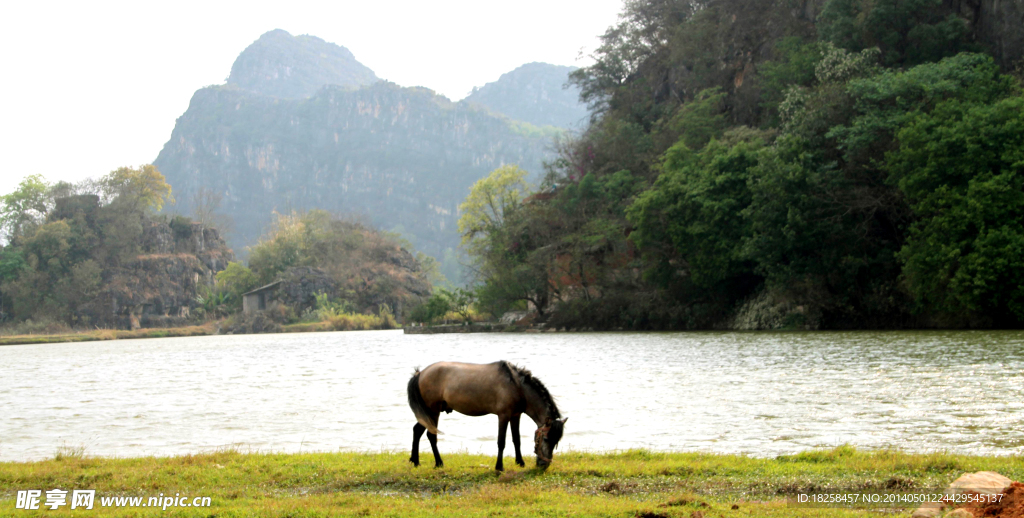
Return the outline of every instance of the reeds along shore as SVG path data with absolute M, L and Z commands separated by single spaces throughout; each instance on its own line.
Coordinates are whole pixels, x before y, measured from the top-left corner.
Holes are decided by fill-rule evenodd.
M 242 453 L 234 450 L 163 458 L 94 458 L 82 450 L 64 449 L 45 461 L 0 463 L 0 516 L 29 516 L 15 507 L 17 490 L 95 489 L 98 503 L 88 516 L 304 517 L 335 516 L 596 516 L 637 517 L 823 516 L 877 516 L 880 508 L 800 507 L 791 502 L 802 493 L 923 492 L 942 488 L 966 471 L 997 471 L 1017 481 L 1024 477 L 1024 458 L 956 455 L 943 453 L 913 454 L 890 451 L 859 451 L 849 445 L 831 449 L 770 458 L 704 453 L 658 453 L 641 450 L 606 453 L 559 452 L 548 471 L 535 470 L 530 456 L 527 468 L 517 468 L 508 460 L 506 473 L 495 473 L 492 456 L 459 454 L 446 456 L 444 469 L 410 466 L 407 452 L 381 453 Z M 127 496 L 152 497 L 161 494 L 211 498 L 209 508 L 176 507 L 168 509 L 99 507 L 100 496 Z M 66 505 L 56 511 L 39 511 L 55 517 L 72 514 Z M 901 513 L 908 516 L 915 506 L 905 505 Z
M 222 323 L 214 321 L 200 325 L 170 328 L 151 328 L 131 330 L 100 329 L 85 331 L 49 334 L 0 335 L 0 346 L 10 345 L 80 342 L 127 339 L 134 339 L 199 336 L 220 334 Z M 392 316 L 390 320 L 374 315 L 344 314 L 319 322 L 290 324 L 281 326 L 281 331 L 289 333 L 346 331 L 361 330 L 385 330 L 394 329 L 398 327 Z
M 98 329 L 94 330 L 51 334 L 31 334 L 0 336 L 0 346 L 7 345 L 54 343 L 79 342 L 128 339 L 178 337 L 199 336 L 217 334 L 217 328 L 216 323 L 212 322 L 201 325 L 172 328 L 150 328 L 133 330 Z

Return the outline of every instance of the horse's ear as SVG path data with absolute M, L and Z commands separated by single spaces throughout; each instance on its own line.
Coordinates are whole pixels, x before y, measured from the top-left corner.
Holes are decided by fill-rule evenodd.
M 564 417 L 560 419 L 558 420 L 563 424 L 567 421 L 568 417 Z

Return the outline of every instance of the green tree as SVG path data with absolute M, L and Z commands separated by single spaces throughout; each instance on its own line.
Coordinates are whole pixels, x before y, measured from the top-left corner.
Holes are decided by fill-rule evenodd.
M 856 52 L 870 47 L 880 47 L 883 65 L 896 67 L 907 67 L 922 63 L 936 61 L 973 48 L 969 41 L 969 29 L 965 21 L 943 6 L 942 0 L 828 0 L 823 7 L 818 23 L 821 38 L 845 49 Z
M 752 201 L 748 185 L 750 170 L 758 164 L 760 150 L 764 147 L 766 139 L 763 132 L 743 128 L 729 132 L 722 141 L 713 141 L 696 154 L 682 141 L 666 153 L 662 174 L 651 188 L 646 191 L 628 208 L 627 215 L 636 228 L 629 238 L 643 251 L 654 276 L 664 285 L 671 281 L 676 271 L 684 270 L 689 281 L 702 288 L 715 288 L 720 282 L 753 273 L 753 265 L 745 255 L 744 246 L 751 233 L 750 222 L 742 215 Z
M 9 241 L 26 234 L 34 227 L 42 222 L 49 208 L 49 198 L 47 194 L 49 186 L 41 175 L 36 174 L 28 176 L 21 181 L 18 188 L 13 192 L 0 197 L 0 231 L 3 237 Z
M 888 155 L 888 163 L 895 182 L 906 195 L 917 217 L 899 254 L 908 287 L 925 308 L 945 315 L 958 324 L 989 321 L 998 325 L 1017 325 L 1024 320 L 1024 98 L 1016 95 L 992 103 L 954 99 L 943 102 L 929 113 L 920 115 L 898 133 L 900 148 Z
M 161 210 L 165 202 L 173 203 L 174 199 L 171 194 L 171 186 L 165 182 L 165 178 L 154 165 L 148 164 L 138 168 L 124 167 L 119 168 L 109 173 L 100 180 L 100 184 L 106 194 L 113 202 L 121 205 L 134 212 L 157 212 Z
M 304 213 L 278 214 L 274 226 L 250 252 L 249 265 L 259 285 L 271 282 L 291 267 L 307 267 L 321 270 L 337 282 L 342 298 L 360 311 L 380 309 L 381 303 L 400 310 L 407 305 L 414 305 L 431 291 L 427 275 L 413 255 L 403 248 L 403 243 L 399 236 L 370 229 L 359 223 L 340 219 L 323 210 L 315 210 Z
M 478 181 L 473 185 L 467 198 L 459 207 L 460 217 L 458 221 L 458 230 L 462 237 L 462 243 L 470 255 L 479 256 L 483 255 L 488 245 L 487 238 L 498 229 L 502 228 L 510 214 L 517 210 L 531 189 L 526 180 L 527 172 L 514 165 L 506 165 L 494 170 L 486 177 Z
M 239 262 L 231 261 L 225 269 L 216 274 L 216 286 L 218 290 L 223 291 L 231 298 L 231 301 L 237 305 L 241 305 L 242 294 L 256 287 L 258 283 L 258 279 L 251 269 Z
M 435 291 L 429 298 L 419 305 L 414 308 L 410 313 L 410 319 L 415 322 L 428 323 L 434 323 L 452 310 L 450 299 L 439 291 Z

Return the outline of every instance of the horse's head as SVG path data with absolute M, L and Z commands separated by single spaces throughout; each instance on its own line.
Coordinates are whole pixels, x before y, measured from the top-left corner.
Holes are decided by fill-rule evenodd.
M 537 456 L 537 466 L 541 468 L 547 468 L 552 461 L 553 455 L 553 451 L 562 437 L 564 430 L 564 424 L 568 418 L 562 418 L 560 419 L 548 419 L 544 425 L 539 427 L 535 434 L 535 453 Z

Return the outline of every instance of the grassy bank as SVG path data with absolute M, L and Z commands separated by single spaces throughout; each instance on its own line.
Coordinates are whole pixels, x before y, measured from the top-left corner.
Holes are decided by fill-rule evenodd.
M 1024 478 L 1024 458 L 966 456 L 942 454 L 914 455 L 888 451 L 862 453 L 848 447 L 769 459 L 730 455 L 633 451 L 606 454 L 574 453 L 559 454 L 547 472 L 515 467 L 508 458 L 504 465 L 513 467 L 500 476 L 492 470 L 494 457 L 446 454 L 444 469 L 410 466 L 405 453 L 358 454 L 350 453 L 266 454 L 229 451 L 180 457 L 112 459 L 94 458 L 67 451 L 50 460 L 30 463 L 0 463 L 0 516 L 27 514 L 15 508 L 15 492 L 20 489 L 96 489 L 96 509 L 81 514 L 89 516 L 277 516 L 286 517 L 353 516 L 598 516 L 636 517 L 868 516 L 879 512 L 830 508 L 796 508 L 786 499 L 806 491 L 854 492 L 943 487 L 965 471 L 994 470 L 1017 480 Z M 211 496 L 211 508 L 99 508 L 100 496 L 155 496 L 160 495 Z M 37 512 L 58 516 L 72 513 L 65 505 L 62 510 Z
M 0 335 L 0 346 L 10 345 L 76 342 L 83 342 L 109 340 L 197 336 L 217 334 L 219 322 L 209 322 L 203 325 L 168 328 L 152 328 L 129 331 L 125 330 L 102 329 L 85 331 L 47 334 L 30 334 Z M 319 322 L 289 324 L 281 326 L 282 331 L 287 333 L 344 331 L 359 330 L 378 330 L 395 329 L 399 327 L 393 318 L 389 320 L 375 315 L 345 314 Z
M 154 328 L 134 330 L 130 331 L 126 330 L 101 329 L 86 331 L 50 334 L 32 334 L 0 336 L 0 346 L 8 345 L 50 343 L 80 342 L 127 339 L 199 336 L 216 334 L 217 326 L 214 321 L 203 325 L 179 327 L 175 328 Z

